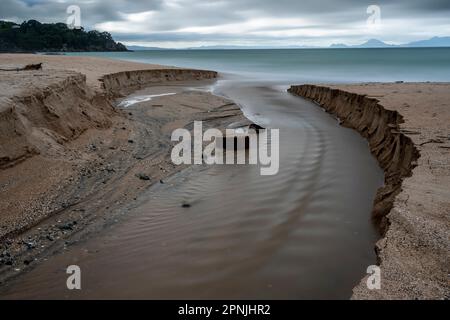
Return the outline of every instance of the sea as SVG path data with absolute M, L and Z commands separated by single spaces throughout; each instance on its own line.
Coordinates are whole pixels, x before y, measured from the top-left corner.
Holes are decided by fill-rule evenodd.
M 450 81 L 450 48 L 365 48 L 352 49 L 266 49 L 230 50 L 156 50 L 125 52 L 69 53 L 72 55 L 81 55 L 98 56 L 139 62 L 205 69 L 234 74 L 251 79 L 297 83 L 309 82 L 313 83 L 334 82 L 344 83 L 363 82 L 392 82 L 397 81 L 414 82 L 443 82 Z

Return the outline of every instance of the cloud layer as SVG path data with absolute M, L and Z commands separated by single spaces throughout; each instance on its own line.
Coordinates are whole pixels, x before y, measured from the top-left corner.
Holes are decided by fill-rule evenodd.
M 380 7 L 381 18 L 376 25 L 371 27 L 366 23 L 369 16 L 367 9 L 372 3 L 359 0 L 317 0 L 313 1 L 285 0 L 161 0 L 136 1 L 114 0 L 105 1 L 97 0 L 70 1 L 66 0 L 0 0 L 0 19 L 20 22 L 24 20 L 33 19 L 45 22 L 65 22 L 67 17 L 66 10 L 69 5 L 78 5 L 81 10 L 81 21 L 84 28 L 111 32 L 116 39 L 129 44 L 170 47 L 180 47 L 206 45 L 252 45 L 275 46 L 302 45 L 326 45 L 339 42 L 354 44 L 374 37 L 387 42 L 399 43 L 422 39 L 434 36 L 450 36 L 450 0 L 404 0 L 400 1 L 386 0 L 377 0 L 376 4 Z

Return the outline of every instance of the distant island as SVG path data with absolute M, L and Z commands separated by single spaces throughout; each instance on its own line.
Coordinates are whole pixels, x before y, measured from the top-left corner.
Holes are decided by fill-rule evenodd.
M 70 52 L 93 51 L 128 51 L 125 45 L 119 42 L 115 42 L 112 37 L 108 32 L 101 32 L 94 30 L 86 32 L 83 28 L 79 29 L 69 29 L 65 23 L 41 23 L 35 20 L 26 21 L 20 24 L 0 20 L 0 52 Z

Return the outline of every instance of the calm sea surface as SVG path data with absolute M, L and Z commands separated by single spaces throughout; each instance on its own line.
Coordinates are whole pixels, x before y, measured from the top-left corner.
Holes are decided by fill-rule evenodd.
M 208 69 L 230 73 L 240 74 L 253 79 L 289 82 L 330 82 L 389 81 L 450 81 L 450 48 L 389 48 L 387 49 L 289 49 L 267 50 L 161 50 L 126 52 L 110 53 L 73 53 L 73 55 L 87 55 L 102 56 L 126 60 L 177 66 Z

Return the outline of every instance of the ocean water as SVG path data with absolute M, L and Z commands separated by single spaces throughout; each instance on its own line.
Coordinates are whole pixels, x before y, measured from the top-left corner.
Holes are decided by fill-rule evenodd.
M 379 49 L 282 49 L 260 50 L 158 50 L 127 52 L 69 53 L 73 55 L 80 55 L 99 56 L 141 62 L 194 68 L 209 69 L 221 72 L 234 74 L 255 80 L 265 80 L 288 83 L 319 82 L 380 82 L 403 81 L 430 81 L 435 82 L 450 81 L 450 48 L 383 48 Z

